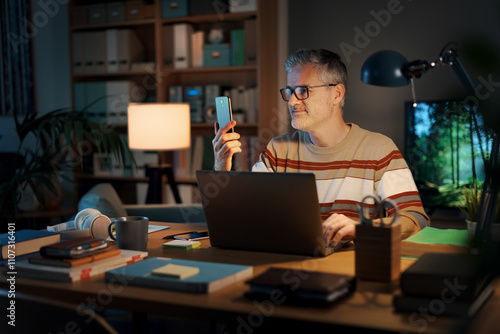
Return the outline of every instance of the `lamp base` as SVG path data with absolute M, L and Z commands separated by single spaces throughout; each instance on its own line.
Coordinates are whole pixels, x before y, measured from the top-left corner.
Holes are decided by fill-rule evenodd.
M 162 196 L 162 175 L 167 175 L 167 180 L 170 186 L 175 200 L 178 204 L 182 203 L 179 193 L 178 189 L 177 184 L 174 177 L 173 168 L 171 164 L 159 164 L 154 165 L 145 165 L 146 175 L 149 179 L 148 192 L 147 191 L 146 204 L 158 204 L 163 203 Z

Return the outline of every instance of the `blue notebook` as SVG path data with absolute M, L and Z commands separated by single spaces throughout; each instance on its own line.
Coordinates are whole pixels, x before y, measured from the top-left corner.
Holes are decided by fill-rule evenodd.
M 105 272 L 105 280 L 108 282 L 125 282 L 128 284 L 163 289 L 174 290 L 197 293 L 211 293 L 236 282 L 250 277 L 253 273 L 253 267 L 251 266 L 228 264 L 211 262 L 195 261 L 156 257 L 120 268 Z M 199 268 L 199 273 L 183 279 L 151 274 L 152 271 L 170 263 L 179 265 Z

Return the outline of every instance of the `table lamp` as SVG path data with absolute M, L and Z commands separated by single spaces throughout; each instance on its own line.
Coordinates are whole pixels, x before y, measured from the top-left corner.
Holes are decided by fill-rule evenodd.
M 449 43 L 442 50 L 437 60 L 429 62 L 424 60 L 407 61 L 406 57 L 395 51 L 387 50 L 379 51 L 368 57 L 362 66 L 361 75 L 361 80 L 368 84 L 389 87 L 398 87 L 412 84 L 412 94 L 415 107 L 416 101 L 413 80 L 420 77 L 431 69 L 440 66 L 451 66 L 460 80 L 469 95 L 467 99 L 472 117 L 475 118 L 475 112 L 480 100 L 476 96 L 475 87 L 470 77 L 459 59 L 456 43 Z M 496 200 L 500 185 L 498 173 L 500 170 L 498 134 L 494 133 L 490 159 L 486 167 L 486 178 L 484 182 L 478 215 L 476 236 L 471 247 L 476 249 L 488 243 L 492 224 L 495 214 Z
M 129 148 L 140 150 L 168 151 L 184 149 L 190 147 L 190 109 L 189 104 L 183 103 L 130 103 L 128 107 L 128 126 Z M 146 174 L 149 178 L 149 182 L 146 203 L 162 203 L 162 184 L 161 179 L 162 175 L 166 175 L 174 196 L 176 203 L 182 203 L 178 190 L 171 164 L 161 163 L 157 165 L 146 165 Z

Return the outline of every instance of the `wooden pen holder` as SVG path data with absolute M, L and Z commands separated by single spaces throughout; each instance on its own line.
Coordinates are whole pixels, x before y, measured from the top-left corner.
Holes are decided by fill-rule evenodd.
M 382 226 L 364 225 L 356 225 L 355 252 L 355 274 L 358 279 L 382 282 L 391 282 L 399 278 L 400 274 L 401 242 L 401 225 L 397 223 L 386 227 Z

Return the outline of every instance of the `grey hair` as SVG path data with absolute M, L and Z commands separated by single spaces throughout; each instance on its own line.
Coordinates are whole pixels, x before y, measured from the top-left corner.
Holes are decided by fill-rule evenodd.
M 284 64 L 286 72 L 288 73 L 298 66 L 311 65 L 317 70 L 320 78 L 325 84 L 338 83 L 342 84 L 345 88 L 345 94 L 341 104 L 343 108 L 348 89 L 348 76 L 346 66 L 341 60 L 338 54 L 328 50 L 322 49 L 301 49 L 296 51 L 295 51 L 289 55 Z

